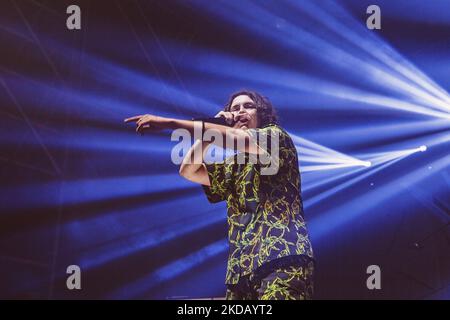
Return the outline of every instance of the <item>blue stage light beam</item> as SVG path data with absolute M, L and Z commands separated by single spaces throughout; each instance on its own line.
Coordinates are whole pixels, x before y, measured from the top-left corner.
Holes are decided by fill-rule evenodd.
M 435 139 L 435 135 L 433 133 L 437 130 L 446 130 L 450 131 L 450 121 L 443 119 L 425 119 L 427 120 L 412 121 L 408 121 L 404 123 L 387 123 L 372 124 L 369 126 L 365 123 L 360 124 L 356 123 L 351 126 L 328 128 L 318 127 L 314 132 L 314 138 L 320 141 L 326 141 L 331 136 L 336 137 L 335 142 L 339 142 L 347 144 L 356 142 L 361 143 L 370 139 L 370 141 L 380 141 L 380 145 L 384 145 L 384 140 L 394 138 L 403 138 L 409 136 L 422 135 L 427 141 L 429 134 L 430 141 Z
M 376 165 L 384 163 L 393 160 L 393 159 L 404 158 L 418 152 L 424 152 L 427 150 L 427 146 L 423 145 L 416 148 L 412 148 L 408 149 L 391 151 L 378 153 L 368 154 L 363 155 L 365 156 L 360 156 L 371 160 L 369 161 L 375 165 Z
M 114 260 L 126 257 L 137 252 L 148 250 L 160 246 L 164 246 L 165 243 L 184 236 L 190 233 L 199 232 L 207 227 L 220 222 L 226 223 L 224 215 L 217 214 L 217 208 L 201 212 L 194 215 L 186 213 L 184 217 L 175 221 L 164 219 L 164 223 L 160 226 L 156 226 L 153 222 L 148 224 L 152 226 L 152 230 L 142 231 L 136 234 L 131 233 L 127 228 L 123 228 L 126 232 L 123 239 L 112 240 L 101 246 L 96 246 L 95 242 L 89 241 L 87 250 L 83 250 L 79 258 L 80 264 L 83 268 L 87 270 L 107 264 Z M 76 230 L 72 230 L 73 235 L 81 235 Z M 154 215 L 147 218 L 152 220 L 157 219 Z M 186 203 L 189 199 L 183 198 L 181 202 Z M 120 215 L 126 215 L 128 212 L 121 212 Z M 194 196 L 191 201 L 198 200 Z M 73 229 L 69 224 L 66 228 Z M 190 223 L 186 224 L 188 218 Z M 83 227 L 81 226 L 76 228 L 79 229 Z M 107 224 L 107 221 L 102 222 Z
M 224 254 L 228 249 L 228 244 L 226 239 L 223 239 L 207 246 L 201 249 L 171 263 L 157 270 L 126 285 L 107 295 L 106 299 L 135 299 L 143 296 L 147 292 L 156 286 L 172 279 L 188 271 L 194 267 L 218 255 Z
M 72 205 L 90 201 L 104 200 L 113 199 L 117 197 L 131 196 L 151 192 L 160 192 L 172 190 L 176 188 L 182 189 L 193 187 L 189 181 L 180 178 L 178 173 L 173 174 L 147 175 L 88 179 L 83 179 L 72 181 L 67 181 L 62 186 L 60 182 L 48 182 L 31 184 L 14 187 L 2 187 L 1 189 L 4 205 L 12 210 L 45 207 L 58 204 L 61 205 Z M 25 194 L 29 195 L 26 202 L 17 202 L 17 194 Z M 60 203 L 56 202 L 55 194 L 61 194 Z
M 305 201 L 305 206 L 309 207 L 347 188 L 392 165 L 417 152 L 424 152 L 428 149 L 424 145 L 416 148 L 371 154 L 362 155 L 359 157 L 366 159 L 366 162 L 371 164 L 374 168 L 365 168 L 366 170 L 351 171 L 326 179 L 322 180 L 314 185 L 313 186 L 305 185 L 305 190 L 310 190 L 314 188 L 344 177 L 357 173 L 358 175 L 350 179 L 335 186 L 320 194 Z
M 285 21 L 281 30 L 267 28 L 265 22 L 270 21 L 278 21 L 284 18 L 275 15 L 255 4 L 247 3 L 249 9 L 242 12 L 233 2 L 221 3 L 221 10 L 213 11 L 214 6 L 220 5 L 219 1 L 201 7 L 205 10 L 219 16 L 223 19 L 245 28 L 251 30 L 282 44 L 294 48 L 300 52 L 309 52 L 314 57 L 326 61 L 330 66 L 342 68 L 359 78 L 363 78 L 367 81 L 387 89 L 397 88 L 405 93 L 428 97 L 434 102 L 433 106 L 442 102 L 434 100 L 422 92 L 418 92 L 417 87 L 393 72 L 392 69 L 356 56 L 349 50 L 348 52 L 330 43 L 337 38 L 325 40 L 294 25 Z M 448 119 L 450 116 L 446 107 L 446 112 L 437 111 L 417 103 L 408 102 L 401 104 L 402 100 L 373 94 L 370 103 L 387 107 Z M 362 102 L 357 91 L 353 90 L 354 97 L 350 92 L 344 93 L 341 97 Z M 340 90 L 333 93 L 340 96 Z M 401 103 L 400 108 L 395 102 Z M 228 12 L 224 9 L 229 7 Z M 238 16 L 236 11 L 241 12 Z
M 187 60 L 181 68 L 196 71 L 201 75 L 217 76 L 221 79 L 224 77 L 247 81 L 252 83 L 285 88 L 292 90 L 308 92 L 338 98 L 343 100 L 404 111 L 417 113 L 436 118 L 450 119 L 450 113 L 439 110 L 435 110 L 422 105 L 415 101 L 410 97 L 405 101 L 405 97 L 392 97 L 348 86 L 331 81 L 317 78 L 312 76 L 263 64 L 235 56 L 216 53 L 212 50 L 206 52 L 193 48 L 189 52 L 185 53 Z M 177 52 L 181 49 L 175 43 L 166 43 L 169 52 Z M 343 110 L 343 108 L 354 109 L 351 105 L 346 106 L 338 106 L 339 110 Z M 245 72 L 236 72 L 236 70 L 248 70 Z M 333 105 L 327 105 L 326 108 L 333 108 Z M 266 74 L 272 74 L 273 76 L 267 78 Z M 358 78 L 365 78 L 361 73 Z M 201 60 L 201 64 L 196 62 Z M 204 87 L 204 84 L 199 86 Z
M 310 219 L 309 224 L 310 229 L 315 238 L 319 239 L 324 237 L 331 232 L 342 227 L 355 219 L 359 218 L 370 209 L 391 198 L 397 195 L 404 190 L 404 186 L 414 185 L 427 178 L 433 173 L 422 167 L 414 170 L 410 173 L 394 179 L 390 182 L 383 185 L 371 191 L 366 192 L 360 196 L 328 211 L 314 218 Z M 433 167 L 436 172 L 450 167 L 450 156 L 445 157 L 432 162 L 428 165 Z M 340 212 L 346 212 L 346 214 L 337 214 Z
M 450 97 L 446 91 L 438 86 L 422 73 L 417 72 L 417 68 L 408 68 L 412 63 L 405 64 L 406 59 L 402 57 L 396 52 L 394 61 L 392 58 L 394 50 L 378 38 L 371 37 L 370 33 L 362 23 L 355 22 L 354 18 L 352 19 L 343 19 L 343 21 L 349 21 L 354 22 L 351 28 L 345 28 L 340 24 L 328 29 L 333 31 L 334 39 L 327 39 L 330 41 L 342 37 L 358 47 L 364 48 L 362 49 L 372 57 L 376 52 L 375 57 L 386 65 L 391 69 L 381 68 L 374 63 L 367 63 L 365 70 L 370 71 L 375 80 L 380 80 L 379 77 L 383 78 L 379 85 L 402 90 L 409 95 L 421 98 L 424 101 L 432 108 L 441 108 L 446 113 L 450 112 L 449 105 Z M 305 10 L 309 12 L 313 17 L 319 15 L 318 19 L 321 24 L 327 26 L 327 23 L 338 21 L 336 16 L 332 16 L 326 15 L 322 9 L 310 3 L 302 3 L 301 6 L 297 3 L 290 2 L 297 8 L 299 13 Z M 277 12 L 272 9 L 278 9 L 275 3 L 267 2 L 264 7 L 272 8 L 271 13 Z M 327 1 L 325 7 L 332 6 L 334 10 L 338 5 L 332 1 Z M 407 79 L 399 78 L 393 71 L 400 73 L 402 77 L 406 77 Z M 353 30 L 361 30 L 362 36 L 357 35 Z M 431 90 L 437 97 L 427 92 L 427 89 Z M 322 40 L 320 36 L 316 36 L 316 40 Z M 341 43 L 338 45 L 342 48 L 345 46 Z M 364 64 L 359 61 L 360 66 L 364 66 Z M 360 38 L 367 36 L 364 41 Z M 286 9 L 282 11 L 286 14 Z M 341 9 L 340 12 L 346 12 Z M 348 29 L 349 32 L 343 32 Z M 416 84 L 423 85 L 420 87 Z M 350 15 L 346 14 L 346 18 Z M 368 39 L 376 39 L 371 41 Z M 387 50 L 382 51 L 382 48 Z
M 417 90 L 410 90 L 409 93 L 427 102 L 429 107 L 439 109 L 445 112 L 450 112 L 450 97 L 447 92 L 410 62 L 402 56 L 387 43 L 379 37 L 374 32 L 368 32 L 364 26 L 345 10 L 334 1 L 328 1 L 319 4 L 311 2 L 300 3 L 293 1 L 289 1 L 292 7 L 296 7 L 298 11 L 307 11 L 312 17 L 316 17 L 318 21 L 341 37 L 362 49 L 371 56 L 382 62 L 412 82 L 417 86 Z
M 319 194 L 304 201 L 305 208 L 310 208 L 314 205 L 322 201 L 327 198 L 332 196 L 341 191 L 361 181 L 378 172 L 383 170 L 401 160 L 401 157 L 388 161 L 380 165 L 374 166 L 369 169 L 365 168 L 366 170 L 360 172 L 357 176 L 339 184 Z
M 367 167 L 371 165 L 370 161 L 363 161 L 323 146 L 298 136 L 292 133 L 290 133 L 299 155 L 299 161 L 303 163 L 319 163 L 322 165 L 302 165 L 301 172 L 306 172 L 315 171 L 335 169 L 339 168 L 360 166 Z

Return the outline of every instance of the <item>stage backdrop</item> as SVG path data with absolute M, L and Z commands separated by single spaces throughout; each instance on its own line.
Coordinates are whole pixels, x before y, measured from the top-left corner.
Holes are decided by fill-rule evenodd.
M 223 297 L 227 253 L 225 204 L 209 204 L 200 187 L 181 178 L 171 159 L 172 148 L 179 142 L 170 140 L 170 132 L 140 136 L 135 134 L 133 126 L 123 124 L 123 118 L 146 113 L 188 119 L 195 116 L 213 116 L 223 107 L 231 93 L 242 88 L 254 89 L 269 97 L 278 110 L 282 125 L 290 134 L 298 149 L 306 219 L 317 259 L 315 299 L 450 298 L 450 214 L 450 76 L 450 3 L 444 0 L 314 1 L 84 1 L 8 0 L 0 3 L 0 142 L 1 146 L 0 235 L 0 298 L 31 299 L 159 299 Z M 381 290 L 369 290 L 366 285 L 368 266 L 377 265 L 381 272 Z M 79 266 L 81 274 L 81 290 L 67 289 L 68 267 Z M 369 29 L 367 8 L 376 3 L 381 11 L 381 29 Z M 68 18 L 78 10 L 66 11 L 73 3 L 80 9 L 80 25 Z

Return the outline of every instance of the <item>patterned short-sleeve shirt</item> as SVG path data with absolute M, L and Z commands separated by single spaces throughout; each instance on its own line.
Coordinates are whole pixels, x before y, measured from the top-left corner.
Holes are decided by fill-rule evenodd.
M 227 212 L 229 251 L 226 278 L 225 284 L 236 284 L 241 277 L 286 261 L 290 263 L 305 257 L 314 257 L 303 215 L 303 207 L 301 195 L 301 181 L 296 148 L 290 136 L 278 125 L 271 124 L 262 128 L 248 129 L 250 135 L 267 154 L 278 169 L 275 174 L 263 174 L 263 169 L 271 165 L 267 162 L 257 161 L 248 161 L 252 155 L 244 154 L 246 162 L 240 165 L 237 160 L 237 155 L 227 158 L 224 162 L 205 164 L 211 186 L 202 186 L 209 201 L 213 203 L 221 201 L 227 201 Z M 278 135 L 278 140 L 270 140 L 274 135 Z

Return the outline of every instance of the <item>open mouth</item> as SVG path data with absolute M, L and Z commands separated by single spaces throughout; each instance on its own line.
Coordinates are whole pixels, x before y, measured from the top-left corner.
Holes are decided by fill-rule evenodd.
M 247 119 L 242 119 L 240 120 L 239 120 L 237 124 L 238 124 L 238 127 L 248 127 L 248 124 L 249 120 Z
M 247 126 L 250 119 L 246 117 L 241 117 L 238 121 L 237 123 L 239 127 L 246 126 Z

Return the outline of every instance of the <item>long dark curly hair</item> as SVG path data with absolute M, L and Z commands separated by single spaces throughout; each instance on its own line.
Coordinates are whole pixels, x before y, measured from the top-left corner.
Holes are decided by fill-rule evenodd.
M 258 127 L 262 128 L 263 127 L 269 124 L 278 124 L 278 117 L 276 113 L 275 109 L 272 104 L 268 98 L 263 96 L 257 92 L 249 90 L 240 90 L 240 91 L 233 93 L 230 97 L 228 102 L 224 108 L 224 111 L 230 111 L 232 101 L 238 96 L 242 95 L 246 95 L 252 99 L 256 105 L 257 112 L 258 118 Z

